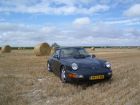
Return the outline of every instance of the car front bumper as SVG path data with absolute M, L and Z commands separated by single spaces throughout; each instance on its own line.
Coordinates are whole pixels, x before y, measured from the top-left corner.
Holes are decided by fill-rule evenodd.
M 67 72 L 66 75 L 69 81 L 77 80 L 81 80 L 94 81 L 103 80 L 112 78 L 112 71 L 110 70 L 106 72 L 101 73 L 103 72 L 99 73 L 92 73 L 88 74 L 84 73 L 86 74 L 72 72 L 70 71 Z

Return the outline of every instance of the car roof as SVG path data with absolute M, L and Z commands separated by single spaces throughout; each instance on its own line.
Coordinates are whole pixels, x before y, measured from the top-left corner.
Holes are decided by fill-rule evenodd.
M 57 48 L 56 49 L 56 50 L 63 49 L 74 48 L 85 48 L 83 47 L 59 47 Z

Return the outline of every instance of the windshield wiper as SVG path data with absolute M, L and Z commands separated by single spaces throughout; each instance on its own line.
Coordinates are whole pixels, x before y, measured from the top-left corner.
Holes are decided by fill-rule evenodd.
M 80 55 L 75 55 L 72 57 L 77 58 L 83 58 L 88 57 L 88 55 L 78 54 Z
M 85 57 L 90 57 L 90 55 L 85 55 Z

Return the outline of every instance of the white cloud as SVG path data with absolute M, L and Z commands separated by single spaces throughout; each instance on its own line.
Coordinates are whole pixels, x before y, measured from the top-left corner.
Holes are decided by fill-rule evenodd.
M 130 8 L 124 12 L 124 15 L 134 17 L 140 16 L 140 4 L 136 4 L 132 6 Z
M 86 17 L 80 17 L 82 18 L 78 18 L 73 21 L 73 23 L 76 27 L 80 27 L 85 26 L 90 24 L 91 22 L 90 18 Z
M 140 30 L 136 28 L 132 28 L 122 29 L 117 27 L 116 28 L 114 24 L 107 24 L 103 22 L 100 22 L 93 25 L 90 25 L 90 27 L 85 27 L 81 29 L 77 28 L 69 27 L 70 28 L 65 27 L 47 26 L 30 26 L 22 24 L 6 23 L 2 22 L 2 24 L 0 21 L 0 45 L 9 44 L 13 46 L 33 46 L 41 42 L 47 42 L 50 44 L 54 43 L 55 42 L 61 45 L 71 46 L 86 45 L 140 45 Z M 92 24 L 91 21 L 90 24 Z M 4 25 L 5 23 L 5 27 Z
M 129 25 L 140 25 L 140 19 L 138 18 L 135 18 L 131 19 L 123 19 L 119 20 L 107 21 L 103 22 L 107 24 L 113 24 L 111 25 L 115 24 L 118 25 L 116 24 Z
M 75 15 L 80 17 L 81 18 L 76 18 L 73 22 L 72 21 L 73 25 L 67 24 L 67 22 L 63 24 L 57 22 L 57 26 L 54 22 L 52 22 L 50 27 L 49 25 L 43 26 L 41 23 L 39 26 L 33 25 L 30 25 L 9 23 L 5 21 L 11 21 L 7 19 L 6 20 L 0 19 L 0 45 L 9 43 L 8 44 L 16 46 L 33 46 L 38 43 L 46 41 L 47 42 L 51 44 L 52 43 L 56 42 L 61 45 L 67 45 L 71 46 L 78 45 L 140 45 L 140 30 L 138 29 L 138 25 L 140 25 L 140 21 L 139 17 L 133 18 L 127 18 L 120 17 L 120 20 L 116 19 L 114 19 L 106 21 L 106 17 L 110 16 L 110 15 L 110 11 L 107 15 L 101 17 L 101 15 L 95 15 L 92 20 L 88 17 L 92 17 L 92 14 L 96 14 L 108 11 L 110 8 L 114 10 L 117 6 L 120 7 L 123 5 L 128 6 L 128 4 L 130 5 L 135 4 L 127 10 L 124 14 L 127 16 L 140 16 L 139 9 L 140 4 L 136 4 L 136 1 L 132 0 L 112 0 L 98 0 L 0 0 L 0 13 L 5 13 L 9 14 L 14 12 L 19 13 L 29 13 L 30 17 L 34 13 L 49 14 L 53 14 L 50 16 L 59 15 Z M 112 14 L 113 14 L 110 18 L 114 17 L 114 13 L 111 13 Z M 63 18 L 59 21 L 63 22 Z M 133 27 L 129 25 L 131 25 L 136 25 Z M 70 19 L 74 18 L 72 16 Z M 128 25 L 126 26 L 124 28 L 124 25 Z M 68 20 L 69 21 L 69 17 L 68 19 L 64 21 Z M 12 19 L 15 21 L 17 20 Z M 42 15 L 45 16 L 47 15 Z M 93 21 L 96 20 L 98 21 Z M 18 21 L 21 22 L 23 21 Z
M 92 1 L 90 1 L 80 0 L 79 2 L 76 0 L 51 0 L 49 1 L 45 0 L 41 0 L 39 3 L 38 0 L 32 1 L 34 0 L 28 1 L 30 0 L 24 0 L 24 2 L 19 2 L 21 1 L 17 0 L 14 2 L 13 2 L 9 0 L 7 2 L 3 0 L 1 1 L 0 2 L 1 4 L 2 2 L 2 6 L 0 8 L 0 12 L 9 12 L 7 13 L 11 12 L 26 13 L 36 13 L 53 14 L 63 14 L 67 15 L 72 14 L 86 14 L 91 15 L 95 13 L 102 12 L 109 10 L 109 6 L 100 4 L 92 5 L 88 5 L 86 4 Z
M 98 5 L 94 6 L 89 9 L 89 13 L 97 13 L 95 12 L 105 11 L 109 10 L 109 6 L 105 5 Z

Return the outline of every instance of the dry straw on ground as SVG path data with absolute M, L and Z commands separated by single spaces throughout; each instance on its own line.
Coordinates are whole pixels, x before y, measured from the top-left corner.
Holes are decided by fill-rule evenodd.
M 10 45 L 6 45 L 2 47 L 1 52 L 4 53 L 10 53 L 11 52 L 11 48 Z
M 48 43 L 40 43 L 42 44 L 38 44 L 38 45 L 34 47 L 34 51 L 37 57 L 38 56 L 42 56 L 49 55 L 51 50 L 51 49 Z
M 106 59 L 111 62 L 112 66 L 113 74 L 113 80 L 109 81 L 99 82 L 91 84 L 83 83 L 85 84 L 69 84 L 71 83 L 65 84 L 61 83 L 59 78 L 52 73 L 48 73 L 46 65 L 46 57 L 35 57 L 33 54 L 33 50 L 15 50 L 11 53 L 0 56 L 0 105 L 140 105 L 140 88 L 139 90 L 140 84 L 140 50 L 136 49 L 132 49 L 104 48 L 96 48 L 96 52 L 92 52 L 88 49 L 90 54 L 96 54 L 97 58 Z

